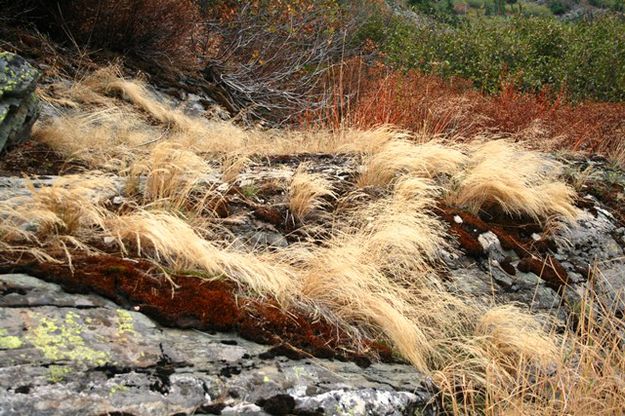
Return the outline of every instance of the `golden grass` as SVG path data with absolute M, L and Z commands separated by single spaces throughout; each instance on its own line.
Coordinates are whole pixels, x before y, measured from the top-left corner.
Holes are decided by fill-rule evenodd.
M 252 155 L 283 155 L 301 153 L 371 153 L 390 140 L 406 137 L 406 134 L 385 126 L 365 131 L 347 129 L 339 132 L 290 130 L 271 130 L 247 129 L 225 121 L 190 117 L 166 102 L 159 100 L 142 81 L 123 79 L 118 68 L 111 67 L 102 69 L 71 85 L 56 84 L 52 90 L 61 97 L 53 98 L 48 94 L 44 98 L 52 104 L 70 108 L 57 117 L 37 123 L 34 134 L 36 138 L 69 157 L 81 160 L 93 167 L 116 171 L 125 169 L 135 158 L 145 154 L 158 142 L 167 141 L 179 143 L 183 148 L 199 153 L 228 153 L 248 157 Z
M 366 161 L 362 172 L 358 179 L 359 187 L 374 186 L 385 186 L 394 180 L 398 175 L 403 174 L 432 178 L 440 174 L 455 174 L 465 161 L 466 157 L 461 151 L 449 145 L 445 146 L 440 143 L 432 142 L 417 144 L 407 140 L 390 140 L 380 147 Z
M 113 193 L 114 187 L 111 178 L 98 175 L 70 175 L 56 179 L 50 186 L 35 188 L 32 183 L 26 182 L 31 195 L 16 197 L 0 202 L 0 211 L 3 215 L 2 227 L 6 229 L 11 228 L 17 233 L 14 237 L 21 237 L 27 240 L 32 239 L 43 240 L 60 235 L 65 235 L 88 238 L 99 229 L 103 229 L 105 213 L 102 196 Z
M 70 268 L 72 268 L 70 249 L 94 252 L 90 242 L 102 236 L 107 212 L 103 207 L 104 201 L 103 196 L 114 194 L 114 185 L 111 178 L 96 174 L 89 175 L 71 175 L 59 178 L 49 185 L 37 188 L 27 180 L 27 186 L 31 195 L 14 197 L 0 202 L 0 248 L 7 252 L 29 253 L 40 261 L 57 262 L 55 258 L 48 254 L 49 251 L 64 250 Z
M 288 205 L 291 213 L 297 221 L 302 222 L 313 212 L 322 208 L 329 203 L 323 198 L 335 198 L 336 194 L 333 192 L 331 183 L 322 176 L 318 174 L 308 173 L 306 164 L 301 164 L 293 175 L 288 190 Z
M 195 205 L 195 210 L 200 212 L 202 207 L 197 205 L 199 201 L 194 201 L 192 193 L 199 188 L 201 184 L 205 185 L 204 194 L 210 194 L 210 187 L 206 184 L 207 176 L 211 169 L 207 162 L 192 151 L 183 148 L 177 143 L 163 142 L 154 146 L 149 155 L 145 158 L 137 160 L 129 169 L 127 190 L 131 193 L 140 193 L 143 199 L 142 205 L 150 204 L 154 207 L 161 207 L 166 206 L 177 211 L 185 207 L 190 208 Z
M 232 184 L 234 183 L 240 174 L 251 162 L 250 158 L 237 152 L 227 154 L 222 158 L 221 165 L 222 180 L 227 183 Z
M 567 331 L 562 335 L 540 328 L 532 318 L 523 313 L 508 306 L 501 307 L 488 312 L 476 327 L 476 337 L 464 340 L 464 354 L 457 354 L 449 364 L 434 374 L 434 379 L 441 388 L 444 401 L 454 414 L 515 415 L 544 415 L 549 416 L 580 415 L 623 415 L 625 399 L 625 349 L 621 336 L 625 328 L 623 321 L 614 310 L 604 306 L 594 289 L 590 286 L 581 297 L 578 314 L 579 324 L 576 331 Z
M 472 146 L 472 151 L 467 166 L 454 177 L 454 190 L 449 194 L 447 199 L 450 204 L 463 207 L 475 213 L 496 206 L 509 215 L 527 215 L 539 221 L 557 215 L 568 221 L 574 221 L 577 215 L 577 210 L 574 205 L 575 191 L 560 180 L 561 166 L 538 153 L 524 150 L 518 146 L 502 140 L 494 140 Z
M 280 302 L 295 297 L 294 279 L 288 268 L 277 262 L 265 261 L 251 253 L 242 253 L 235 250 L 222 249 L 203 238 L 183 219 L 162 211 L 139 211 L 134 213 L 110 218 L 105 226 L 117 239 L 125 251 L 134 250 L 136 255 L 149 257 L 166 263 L 177 270 L 198 268 L 206 272 L 215 279 L 230 279 L 241 285 L 243 289 L 262 296 L 274 295 Z
M 108 108 L 110 109 L 97 109 L 63 115 L 48 121 L 36 123 L 33 130 L 33 139 L 46 144 L 63 155 L 69 160 L 76 160 L 86 163 L 88 167 L 116 172 L 126 169 L 138 155 L 144 152 L 143 146 L 159 136 L 160 132 L 151 126 L 137 114 L 125 109 Z

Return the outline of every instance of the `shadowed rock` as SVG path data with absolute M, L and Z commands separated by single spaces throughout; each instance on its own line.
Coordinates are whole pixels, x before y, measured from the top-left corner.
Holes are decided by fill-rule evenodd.
M 40 73 L 20 56 L 6 52 L 0 52 L 0 151 L 8 147 L 22 142 L 30 137 L 31 128 L 39 114 L 37 99 L 34 90 Z

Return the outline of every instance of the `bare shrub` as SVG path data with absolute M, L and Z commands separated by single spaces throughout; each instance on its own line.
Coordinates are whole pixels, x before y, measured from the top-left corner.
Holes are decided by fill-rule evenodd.
M 39 28 L 60 40 L 68 40 L 76 46 L 91 48 L 102 48 L 169 65 L 174 65 L 179 68 L 200 69 L 200 56 L 196 47 L 201 36 L 201 15 L 195 0 L 72 0 L 56 1 L 36 0 L 8 1 L 2 0 L 0 4 L 1 13 L 7 19 L 34 23 Z

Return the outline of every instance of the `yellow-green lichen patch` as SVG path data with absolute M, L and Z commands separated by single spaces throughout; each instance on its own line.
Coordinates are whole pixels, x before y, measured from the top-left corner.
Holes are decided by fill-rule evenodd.
M 109 397 L 115 395 L 116 393 L 120 393 L 124 392 L 128 390 L 128 387 L 124 385 L 120 384 L 115 384 L 110 388 L 109 393 Z
M 89 364 L 99 366 L 105 365 L 110 356 L 105 352 L 95 350 L 85 345 L 85 341 L 82 335 L 83 328 L 76 313 L 70 311 L 65 316 L 63 320 L 50 318 L 36 313 L 33 320 L 40 322 L 37 326 L 31 330 L 26 339 L 42 352 L 45 357 L 52 361 L 57 361 L 66 360 L 80 364 Z
M 135 334 L 132 315 L 128 311 L 121 309 L 116 309 L 117 317 L 117 331 L 119 336 L 123 336 L 126 334 Z
M 16 336 L 11 336 L 7 335 L 6 329 L 0 327 L 0 349 L 16 349 L 22 347 L 22 342 L 20 338 Z
M 71 372 L 72 374 L 72 369 L 67 366 L 63 366 L 51 365 L 48 370 L 48 380 L 52 383 L 58 383 L 64 381 Z

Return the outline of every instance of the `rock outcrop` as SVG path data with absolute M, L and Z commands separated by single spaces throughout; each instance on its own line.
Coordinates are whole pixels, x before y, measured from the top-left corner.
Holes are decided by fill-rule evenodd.
M 9 146 L 20 143 L 29 137 L 31 128 L 39 114 L 37 99 L 34 92 L 39 75 L 38 71 L 29 64 L 20 56 L 6 52 L 0 52 L 0 151 Z
M 121 309 L 113 303 L 98 296 L 65 293 L 60 287 L 26 275 L 0 275 L 0 415 L 93 415 L 118 414 L 138 416 L 200 414 L 245 415 L 393 415 L 434 414 L 431 382 L 410 366 L 399 364 L 375 364 L 362 368 L 353 363 L 318 359 L 295 360 L 282 356 L 268 346 L 259 345 L 227 333 L 208 334 L 200 331 L 163 328 L 140 313 Z

